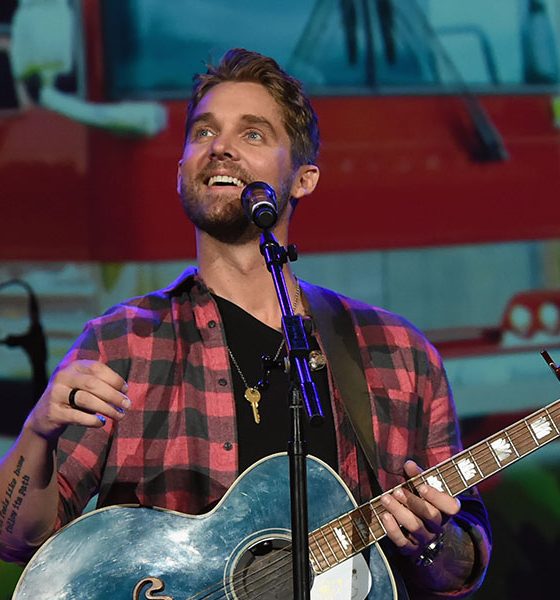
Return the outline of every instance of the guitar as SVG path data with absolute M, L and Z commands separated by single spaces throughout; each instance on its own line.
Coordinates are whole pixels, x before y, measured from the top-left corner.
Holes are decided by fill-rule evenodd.
M 240 476 L 215 508 L 205 515 L 192 516 L 161 509 L 122 505 L 103 508 L 84 515 L 59 531 L 42 546 L 26 567 L 11 600 L 89 600 L 93 599 L 130 600 L 256 600 L 285 599 L 291 597 L 289 467 L 287 454 L 277 454 L 261 460 Z M 378 497 L 358 507 L 345 484 L 327 465 L 310 456 L 307 462 L 309 508 L 309 547 L 313 581 L 311 591 L 311 600 L 391 600 L 396 598 L 395 583 L 387 561 L 377 543 L 386 535 L 380 516 L 385 511 Z M 560 399 L 402 484 L 412 490 L 422 482 L 455 496 L 560 436 Z M 370 569 L 360 553 L 370 547 Z

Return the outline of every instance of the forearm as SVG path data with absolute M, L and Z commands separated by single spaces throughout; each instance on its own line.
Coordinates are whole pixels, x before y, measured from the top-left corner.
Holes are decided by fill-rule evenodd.
M 53 443 L 39 436 L 25 426 L 23 431 L 14 445 L 0 463 L 0 558 L 7 560 L 22 560 L 50 535 L 55 524 L 58 504 L 58 488 L 56 480 L 56 461 Z

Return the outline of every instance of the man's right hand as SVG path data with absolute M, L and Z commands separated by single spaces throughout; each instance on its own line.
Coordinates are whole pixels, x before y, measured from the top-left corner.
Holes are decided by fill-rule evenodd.
M 130 400 L 126 395 L 128 387 L 124 379 L 104 363 L 88 360 L 77 360 L 58 370 L 51 379 L 45 391 L 26 420 L 25 427 L 46 440 L 55 441 L 69 424 L 74 424 L 98 428 L 103 427 L 107 418 L 119 420 L 125 416 L 125 410 L 130 407 Z M 70 403 L 70 395 L 73 389 L 77 390 L 73 396 L 74 408 Z

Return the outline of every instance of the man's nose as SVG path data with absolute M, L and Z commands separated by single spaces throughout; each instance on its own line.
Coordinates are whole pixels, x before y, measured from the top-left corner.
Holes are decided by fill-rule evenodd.
M 210 147 L 210 158 L 221 160 L 226 159 L 237 159 L 237 153 L 234 141 L 231 135 L 222 132 L 215 136 Z

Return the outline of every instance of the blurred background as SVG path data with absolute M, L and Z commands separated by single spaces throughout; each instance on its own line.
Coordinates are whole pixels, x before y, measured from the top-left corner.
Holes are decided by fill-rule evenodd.
M 194 235 L 176 199 L 175 185 L 176 162 L 181 151 L 186 101 L 193 76 L 230 47 L 245 47 L 271 56 L 306 85 L 319 115 L 322 135 L 320 188 L 298 207 L 291 236 L 301 252 L 294 269 L 300 277 L 404 315 L 424 331 L 442 353 L 455 395 L 465 446 L 480 440 L 559 397 L 559 384 L 538 353 L 544 347 L 560 362 L 560 0 L 287 0 L 266 2 L 243 0 L 1 0 L 0 17 L 0 456 L 6 451 L 53 370 L 87 320 L 122 299 L 166 285 L 194 260 Z M 554 442 L 480 485 L 494 527 L 495 549 L 487 580 L 476 599 L 513 599 L 554 597 L 556 559 L 560 554 L 560 449 Z M 0 562 L 0 599 L 8 599 L 22 569 Z

